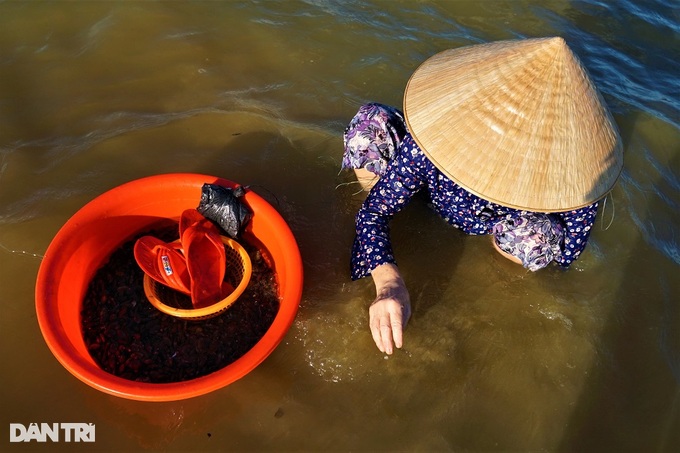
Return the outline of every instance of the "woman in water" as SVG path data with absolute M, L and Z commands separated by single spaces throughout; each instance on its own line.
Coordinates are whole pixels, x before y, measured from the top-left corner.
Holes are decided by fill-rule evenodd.
M 562 38 L 546 38 L 494 42 L 443 51 L 424 62 L 411 77 L 404 93 L 404 111 L 376 103 L 363 105 L 345 130 L 343 168 L 354 169 L 360 182 L 372 187 L 356 217 L 356 233 L 351 256 L 351 276 L 353 280 L 372 275 L 377 295 L 369 309 L 369 327 L 378 349 L 388 354 L 403 346 L 403 330 L 411 314 L 409 295 L 394 259 L 389 233 L 389 221 L 420 191 L 426 192 L 435 211 L 450 224 L 468 234 L 491 235 L 493 246 L 506 257 L 535 272 L 551 263 L 567 268 L 585 248 L 601 200 L 612 188 L 623 166 L 621 139 L 611 115 L 583 67 Z

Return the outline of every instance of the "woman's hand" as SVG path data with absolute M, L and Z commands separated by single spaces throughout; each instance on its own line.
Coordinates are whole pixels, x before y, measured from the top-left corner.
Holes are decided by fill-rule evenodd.
M 411 308 L 409 295 L 398 269 L 395 264 L 383 264 L 372 270 L 371 274 L 375 283 L 377 296 L 369 309 L 369 325 L 374 341 L 381 352 L 392 354 L 394 346 L 401 348 L 403 343 L 402 338 L 403 331 L 411 315 Z

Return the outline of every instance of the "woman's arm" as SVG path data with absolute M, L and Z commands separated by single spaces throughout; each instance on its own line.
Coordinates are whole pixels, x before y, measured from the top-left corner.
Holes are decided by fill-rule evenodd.
M 411 137 L 407 134 L 395 157 L 388 166 L 385 174 L 379 178 L 356 215 L 356 236 L 352 247 L 351 262 L 351 277 L 354 281 L 367 276 L 379 265 L 395 262 L 390 237 L 390 231 L 389 224 L 393 217 L 407 205 L 415 194 L 425 186 L 424 167 L 425 156 L 417 149 Z
M 394 344 L 399 349 L 402 345 L 402 332 L 411 314 L 411 309 L 409 295 L 394 259 L 389 232 L 389 223 L 395 214 L 408 204 L 414 194 L 424 187 L 425 181 L 422 172 L 424 158 L 418 152 L 412 139 L 407 135 L 396 155 L 384 174 L 373 188 L 356 216 L 356 236 L 353 246 L 351 263 L 352 271 L 351 278 L 355 280 L 371 274 L 376 288 L 376 297 L 369 309 L 369 324 L 374 341 L 381 352 L 392 354 Z

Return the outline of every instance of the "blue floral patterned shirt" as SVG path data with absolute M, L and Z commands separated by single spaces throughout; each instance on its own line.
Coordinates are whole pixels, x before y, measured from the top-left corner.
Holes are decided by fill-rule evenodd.
M 356 215 L 356 234 L 351 255 L 351 278 L 355 280 L 367 276 L 378 265 L 395 262 L 389 234 L 389 222 L 394 215 L 407 205 L 414 195 L 421 190 L 427 190 L 433 209 L 448 223 L 468 234 L 474 235 L 491 234 L 494 225 L 501 220 L 517 217 L 528 212 L 501 206 L 482 199 L 468 192 L 439 171 L 416 144 L 408 132 L 383 176 L 379 179 Z M 564 228 L 564 240 L 560 246 L 561 252 L 553 261 L 566 268 L 576 259 L 585 247 L 597 213 L 598 202 L 584 208 L 550 214 L 553 220 L 558 220 Z

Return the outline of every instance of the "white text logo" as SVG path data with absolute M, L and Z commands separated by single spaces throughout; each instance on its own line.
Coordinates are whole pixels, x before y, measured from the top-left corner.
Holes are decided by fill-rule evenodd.
M 32 423 L 27 427 L 20 423 L 10 423 L 10 442 L 29 442 L 33 441 L 40 442 L 47 442 L 48 440 L 52 442 L 95 442 L 95 425 L 91 423 Z

